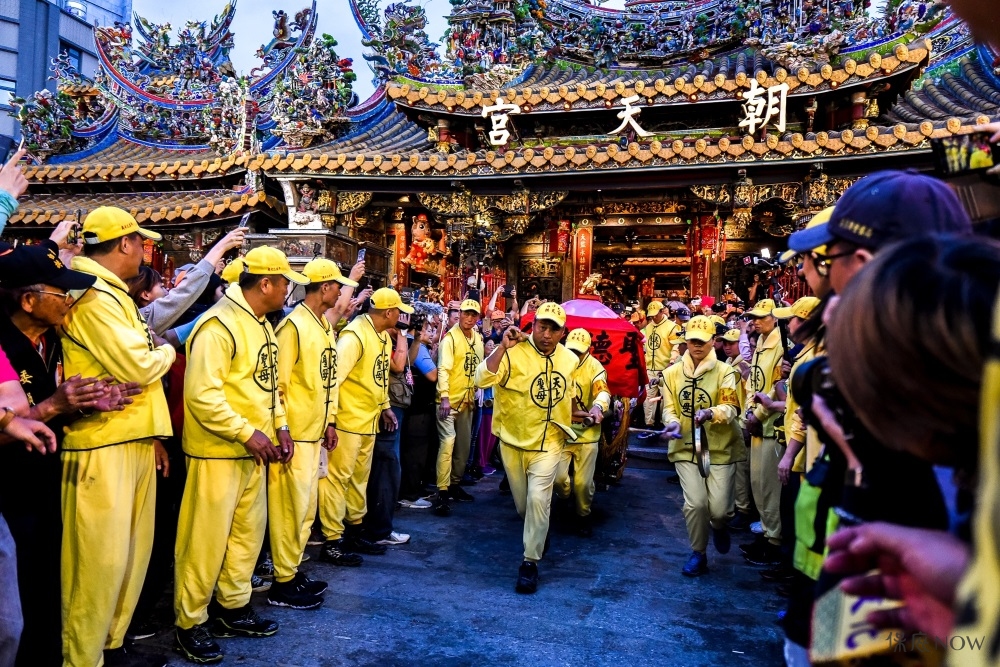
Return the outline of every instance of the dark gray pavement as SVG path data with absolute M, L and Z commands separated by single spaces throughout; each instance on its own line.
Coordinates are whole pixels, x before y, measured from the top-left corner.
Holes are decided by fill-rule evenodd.
M 428 510 L 398 510 L 395 529 L 413 535 L 410 544 L 390 548 L 387 555 L 367 557 L 363 568 L 339 568 L 317 562 L 318 546 L 307 549 L 313 558 L 302 567 L 310 577 L 330 582 L 325 605 L 317 611 L 295 611 L 267 606 L 265 593 L 253 596 L 259 612 L 282 623 L 280 632 L 272 638 L 255 640 L 219 639 L 227 655 L 224 665 L 362 666 L 571 665 L 661 666 L 780 665 L 782 634 L 775 621 L 783 602 L 739 555 L 737 544 L 750 539 L 736 534 L 731 553 L 722 557 L 709 547 L 710 574 L 690 581 L 679 572 L 689 554 L 679 486 L 666 483 L 669 471 L 633 468 L 631 461 L 620 486 L 597 494 L 595 535 L 589 539 L 578 538 L 560 523 L 553 523 L 551 549 L 540 565 L 540 589 L 532 596 L 517 595 L 513 588 L 521 558 L 521 523 L 510 496 L 498 493 L 499 473 L 469 488 L 476 502 L 456 504 L 451 518 L 437 518 Z M 172 634 L 164 633 L 139 645 L 168 651 L 172 646 Z M 171 664 L 187 664 L 175 653 Z

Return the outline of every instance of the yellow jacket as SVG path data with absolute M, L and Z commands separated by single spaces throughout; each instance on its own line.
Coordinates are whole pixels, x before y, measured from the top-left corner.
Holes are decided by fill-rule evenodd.
M 460 325 L 455 325 L 444 337 L 440 344 L 438 355 L 437 402 L 440 403 L 444 397 L 448 398 L 453 410 L 460 411 L 475 404 L 475 369 L 484 357 L 484 345 L 482 337 L 478 331 L 474 330 L 471 344 L 462 331 Z
M 481 388 L 495 387 L 493 430 L 502 443 L 528 451 L 548 451 L 562 447 L 566 440 L 573 441 L 576 436 L 571 424 L 575 391 L 572 385 L 572 378 L 579 361 L 575 354 L 559 344 L 550 356 L 544 356 L 534 345 L 531 338 L 505 351 L 496 374 L 490 372 L 484 361 L 477 366 L 475 377 L 476 385 Z
M 695 368 L 690 352 L 686 352 L 679 363 L 673 365 L 663 375 L 663 389 L 662 420 L 665 425 L 675 422 L 680 423 L 682 434 L 681 439 L 671 439 L 668 449 L 668 457 L 671 462 L 695 460 L 693 435 L 694 417 L 697 411 L 710 408 L 714 417 L 705 426 L 712 464 L 727 464 L 746 459 L 746 451 L 738 421 L 739 400 L 737 388 L 741 379 L 738 371 L 718 359 L 712 352 Z
M 276 429 L 286 425 L 285 413 L 278 396 L 277 340 L 269 321 L 255 316 L 238 285 L 230 285 L 223 298 L 201 317 L 187 342 L 187 364 L 184 389 L 185 413 L 182 445 L 185 454 L 198 458 L 221 459 L 251 458 L 245 444 L 258 429 L 276 443 Z
M 334 406 L 337 429 L 345 432 L 366 435 L 377 434 L 379 419 L 382 411 L 389 408 L 388 388 L 389 382 L 391 344 L 388 335 L 377 333 L 369 315 L 362 315 L 357 317 L 343 329 L 337 342 L 337 367 L 336 380 L 339 390 L 338 405 Z
M 600 407 L 602 411 L 606 412 L 610 409 L 611 396 L 607 381 L 607 373 L 602 364 L 590 354 L 586 354 L 579 362 L 573 376 L 573 381 L 576 387 L 577 409 L 588 411 L 595 405 Z M 600 441 L 602 429 L 600 423 L 586 428 L 582 423 L 573 423 L 573 429 L 577 436 L 574 444 L 596 443 Z
M 279 394 L 286 413 L 291 437 L 294 441 L 314 442 L 323 439 L 327 425 L 335 422 L 338 388 L 336 382 L 336 337 L 326 317 L 317 318 L 315 314 L 304 302 L 300 302 L 279 324 L 276 330 L 278 345 L 278 382 Z
M 651 320 L 642 331 L 645 338 L 644 348 L 647 371 L 663 371 L 671 364 L 673 347 L 669 342 L 670 337 L 679 329 L 678 324 L 664 316 L 663 321 L 658 324 Z
M 64 377 L 74 376 L 106 378 L 112 376 L 121 382 L 138 382 L 144 390 L 123 411 L 97 412 L 79 419 L 66 427 L 62 448 L 66 450 L 87 450 L 149 438 L 169 437 L 172 433 L 169 411 L 160 379 L 167 373 L 176 358 L 176 351 L 169 345 L 155 347 L 145 321 L 127 291 L 127 287 L 118 277 L 90 258 L 78 257 L 73 260 L 73 269 L 97 276 L 97 280 L 70 311 L 61 329 L 63 352 Z
M 765 339 L 759 340 L 753 356 L 750 374 L 746 381 L 747 387 L 747 404 L 754 406 L 754 415 L 762 422 L 764 437 L 771 438 L 775 436 L 774 423 L 784 413 L 778 412 L 769 412 L 755 400 L 755 395 L 758 391 L 769 395 L 775 382 L 781 380 L 781 364 L 784 352 L 779 328 L 775 327 Z
M 812 467 L 822 447 L 818 434 L 812 426 L 807 427 L 804 421 L 797 413 L 800 406 L 792 393 L 792 378 L 800 367 L 818 356 L 825 356 L 825 350 L 821 346 L 811 346 L 801 352 L 792 367 L 789 378 L 786 399 L 785 422 L 789 441 L 794 439 L 805 444 L 795 459 L 792 470 L 796 472 L 808 472 Z

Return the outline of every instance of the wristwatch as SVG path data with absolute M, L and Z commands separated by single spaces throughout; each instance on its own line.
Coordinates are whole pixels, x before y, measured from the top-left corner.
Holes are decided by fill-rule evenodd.
M 4 412 L 3 417 L 0 417 L 0 431 L 5 431 L 8 426 L 13 420 L 16 416 L 16 412 L 13 408 L 5 406 L 1 408 Z
M 283 425 L 285 426 L 278 427 L 277 430 L 278 431 L 289 431 L 289 429 L 288 425 Z

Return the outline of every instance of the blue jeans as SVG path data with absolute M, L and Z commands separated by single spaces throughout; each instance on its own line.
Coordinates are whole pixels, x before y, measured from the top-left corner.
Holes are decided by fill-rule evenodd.
M 399 425 L 395 431 L 387 432 L 380 426 L 380 431 L 376 436 L 372 460 L 372 465 L 367 488 L 367 511 L 362 522 L 363 530 L 368 539 L 375 541 L 387 538 L 393 529 L 393 519 L 395 507 L 398 498 L 401 478 L 400 457 L 400 433 L 403 426 L 404 410 L 396 407 L 391 407 Z
M 7 524 L 2 515 L 0 515 L 0 667 L 9 667 L 14 664 L 23 626 L 23 621 L 18 586 L 15 545 Z M 58 576 L 57 572 L 51 576 Z

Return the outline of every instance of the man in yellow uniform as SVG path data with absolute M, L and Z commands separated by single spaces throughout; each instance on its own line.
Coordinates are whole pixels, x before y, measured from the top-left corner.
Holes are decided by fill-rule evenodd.
M 263 245 L 244 256 L 241 276 L 199 320 L 188 341 L 184 392 L 185 412 L 183 447 L 187 461 L 187 478 L 179 515 L 175 559 L 174 608 L 178 649 L 190 660 L 201 664 L 221 661 L 225 655 L 212 637 L 265 637 L 277 633 L 278 623 L 260 618 L 250 604 L 251 578 L 263 542 L 267 522 L 266 463 L 287 464 L 295 455 L 278 389 L 278 349 L 276 336 L 265 316 L 283 306 L 290 284 L 308 284 L 308 278 L 291 270 L 283 252 Z M 215 622 L 210 632 L 207 622 L 211 614 Z
M 272 464 L 268 472 L 268 509 L 270 541 L 274 568 L 274 581 L 268 592 L 268 604 L 299 609 L 314 609 L 321 606 L 327 582 L 309 580 L 299 568 L 316 514 L 320 458 L 337 446 L 335 419 L 338 389 L 336 382 L 336 336 L 324 313 L 338 302 L 342 285 L 356 287 L 357 283 L 343 276 L 336 263 L 324 258 L 316 258 L 305 265 L 303 272 L 310 282 L 305 289 L 305 296 L 279 324 L 276 331 L 278 346 L 278 389 L 286 413 L 290 435 L 295 445 L 295 454 L 289 462 Z
M 784 447 L 777 442 L 774 425 L 782 413 L 769 411 L 762 403 L 759 396 L 769 394 L 776 382 L 780 380 L 781 366 L 785 350 L 777 320 L 774 316 L 775 304 L 769 298 L 758 302 L 746 315 L 752 319 L 759 336 L 747 382 L 747 428 L 751 435 L 750 463 L 751 489 L 755 503 L 761 516 L 761 523 L 764 530 L 763 538 L 741 546 L 745 559 L 754 565 L 777 565 L 781 559 L 780 549 L 781 535 L 780 506 L 781 484 L 778 475 L 778 465 L 784 453 Z
M 524 559 L 519 569 L 516 591 L 532 594 L 537 589 L 538 575 L 537 563 L 543 556 L 548 534 L 552 493 L 556 474 L 565 442 L 575 438 L 572 423 L 574 392 L 572 377 L 579 362 L 576 356 L 559 343 L 565 327 L 566 313 L 558 303 L 546 302 L 537 309 L 531 336 L 526 336 L 515 327 L 508 328 L 500 345 L 476 369 L 476 385 L 481 388 L 495 387 L 493 433 L 499 438 L 502 458 L 517 511 L 525 520 L 523 533 Z
M 459 322 L 444 336 L 439 346 L 437 383 L 439 448 L 437 459 L 437 476 L 438 496 L 435 502 L 434 513 L 440 516 L 450 516 L 449 498 L 458 501 L 471 501 L 475 499 L 459 485 L 464 473 L 469 456 L 475 407 L 475 370 L 484 357 L 483 340 L 476 328 L 480 312 L 480 304 L 471 298 L 461 302 Z
M 154 527 L 155 483 L 154 440 L 172 435 L 168 408 L 161 381 L 177 357 L 173 348 L 150 331 L 128 292 L 125 281 L 138 275 L 143 256 L 143 239 L 159 240 L 159 235 L 141 228 L 129 212 L 113 207 L 97 207 L 88 215 L 83 224 L 84 256 L 75 258 L 72 269 L 96 276 L 96 282 L 68 314 L 61 331 L 65 377 L 79 376 L 138 383 L 143 389 L 123 411 L 96 412 L 74 421 L 67 429 L 62 446 L 62 507 L 63 527 L 61 565 L 63 657 L 66 665 L 97 666 L 106 658 L 112 661 L 124 658 L 124 638 L 142 587 L 151 551 Z
M 647 308 L 647 316 L 651 319 L 642 331 L 644 339 L 645 360 L 649 381 L 646 391 L 646 397 L 643 405 L 646 427 L 653 427 L 660 401 L 660 388 L 662 375 L 671 363 L 673 346 L 670 342 L 672 336 L 680 331 L 680 326 L 666 316 L 662 302 L 652 301 Z M 640 434 L 640 439 L 654 438 L 654 434 Z
M 692 553 L 682 570 L 684 576 L 695 577 L 708 573 L 707 557 L 708 527 L 712 529 L 713 542 L 718 552 L 725 554 L 730 550 L 730 537 L 725 523 L 732 513 L 736 463 L 747 455 L 737 423 L 739 404 L 737 389 L 740 379 L 739 373 L 726 363 L 719 361 L 714 349 L 716 326 L 707 316 L 695 316 L 686 324 L 685 333 L 688 348 L 684 356 L 664 374 L 664 394 L 662 420 L 666 427 L 665 437 L 670 439 L 668 457 L 675 465 L 685 500 L 683 510 L 687 526 Z M 703 424 L 708 441 L 701 444 L 710 452 L 709 477 L 703 478 L 695 460 L 694 434 Z
M 740 329 L 729 329 L 721 336 L 726 362 L 740 374 L 737 390 L 739 405 L 739 413 L 737 422 L 745 447 L 749 442 L 745 427 L 746 399 L 746 381 L 750 373 L 751 365 L 743 356 L 740 349 L 746 338 Z M 733 517 L 726 526 L 731 530 L 742 531 L 748 530 L 753 521 L 751 514 L 752 510 L 750 477 L 749 456 L 735 463 L 734 499 L 735 511 Z
M 391 343 L 386 330 L 396 327 L 400 312 L 412 314 L 415 310 L 403 302 L 398 292 L 390 288 L 381 288 L 371 295 L 367 314 L 358 316 L 343 329 L 337 342 L 337 367 L 336 378 L 339 395 L 335 426 L 338 445 L 329 456 L 328 473 L 321 491 L 320 516 L 326 541 L 321 552 L 321 560 L 339 565 L 357 566 L 363 562 L 358 553 L 376 555 L 385 554 L 386 548 L 363 537 L 361 523 L 367 509 L 366 499 L 375 441 L 380 418 L 388 430 L 399 428 L 395 415 L 390 408 L 388 395 Z
M 576 392 L 573 429 L 576 434 L 575 442 L 565 444 L 556 477 L 555 487 L 557 495 L 562 498 L 573 496 L 577 520 L 577 533 L 586 538 L 592 534 L 591 508 L 596 488 L 593 480 L 598 456 L 602 422 L 605 414 L 610 409 L 611 397 L 607 382 L 607 374 L 602 364 L 591 355 L 591 335 L 584 329 L 580 328 L 569 332 L 564 346 L 577 355 L 579 361 L 571 382 Z M 572 483 L 569 472 L 571 461 L 573 465 Z M 580 412 L 586 412 L 589 416 L 585 417 Z

